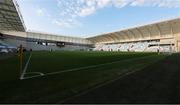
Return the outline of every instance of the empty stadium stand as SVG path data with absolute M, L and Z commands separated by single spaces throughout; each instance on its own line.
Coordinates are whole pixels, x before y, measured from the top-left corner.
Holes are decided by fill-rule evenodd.
M 165 52 L 180 52 L 180 17 L 176 17 L 172 18 L 149 23 L 147 24 L 139 25 L 127 28 L 112 32 L 101 34 L 93 37 L 83 38 L 50 34 L 42 32 L 31 32 L 27 31 L 21 14 L 19 8 L 19 6 L 15 0 L 2 0 L 0 3 L 1 8 L 0 9 L 0 42 L 5 44 L 11 46 L 17 47 L 22 44 L 24 46 L 28 49 L 39 50 L 51 50 L 49 49 L 58 50 L 88 50 L 92 49 L 95 51 L 117 51 L 140 52 L 154 52 L 158 51 Z M 65 45 L 57 44 L 59 43 L 65 43 Z

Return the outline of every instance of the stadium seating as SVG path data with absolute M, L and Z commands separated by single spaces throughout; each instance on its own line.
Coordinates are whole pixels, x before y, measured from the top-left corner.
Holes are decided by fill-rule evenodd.
M 95 46 L 94 51 L 115 51 L 130 52 L 157 52 L 158 48 L 160 50 L 158 51 L 165 52 L 169 52 L 170 50 L 170 46 L 160 46 L 159 48 L 159 42 L 155 41 L 151 41 L 149 42 L 145 41 L 143 42 L 136 42 L 128 43 L 112 44 L 102 44 L 96 45 L 96 48 Z
M 73 51 L 81 50 L 81 51 L 86 49 L 89 48 L 85 46 L 71 45 L 66 45 L 63 47 L 59 47 L 55 45 L 46 45 L 48 46 L 41 44 L 37 44 L 37 43 L 32 41 L 20 40 L 8 38 L 5 39 L 1 40 L 0 39 L 0 43 L 7 46 L 11 46 L 15 48 L 20 47 L 18 46 L 23 45 L 27 50 L 32 49 L 34 51 L 40 51 L 45 50 L 43 51 L 48 50 L 46 51 L 54 50 L 52 51 L 58 50 Z

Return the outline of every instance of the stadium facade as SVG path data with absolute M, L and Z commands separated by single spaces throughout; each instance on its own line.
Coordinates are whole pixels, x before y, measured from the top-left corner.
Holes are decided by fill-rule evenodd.
M 147 24 L 136 26 L 124 29 L 119 30 L 114 32 L 106 33 L 92 37 L 86 38 L 82 38 L 66 36 L 50 34 L 41 32 L 29 32 L 27 31 L 17 3 L 15 0 L 1 0 L 0 3 L 0 45 L 12 46 L 17 47 L 22 44 L 25 48 L 29 49 L 38 50 L 52 50 L 50 49 L 57 50 L 90 50 L 88 49 L 99 51 L 121 51 L 152 52 L 160 51 L 165 52 L 180 52 L 180 17 L 176 17 L 171 19 L 163 20 L 158 21 Z

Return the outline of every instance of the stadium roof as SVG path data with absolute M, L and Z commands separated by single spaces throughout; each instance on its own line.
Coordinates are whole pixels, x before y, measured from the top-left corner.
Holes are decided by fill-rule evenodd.
M 0 31 L 25 31 L 25 26 L 21 15 L 19 10 L 19 6 L 15 0 L 0 0 Z
M 172 35 L 180 34 L 180 16 L 166 20 L 163 20 L 146 24 L 136 26 L 112 32 L 102 34 L 92 37 L 85 38 L 85 40 L 88 40 L 88 42 L 97 43 L 111 43 L 128 42 L 144 40 L 151 40 L 163 38 L 171 38 L 174 36 Z M 0 32 L 3 33 L 13 32 L 13 33 L 17 31 L 20 32 L 26 32 L 26 34 L 21 34 L 25 36 L 20 36 L 22 37 L 28 37 L 26 30 L 19 8 L 19 6 L 16 1 L 17 0 L 0 0 Z M 53 34 L 40 33 L 32 34 L 34 35 L 29 35 L 33 38 L 45 39 L 52 40 L 57 40 L 57 36 L 61 41 L 63 38 L 67 38 L 67 40 L 72 40 L 78 39 L 73 37 L 58 36 Z M 34 32 L 29 32 L 32 33 Z M 51 36 L 50 38 L 48 37 Z
M 111 43 L 128 42 L 144 40 L 150 40 L 164 38 L 170 38 L 174 36 L 176 34 L 180 34 L 180 17 L 176 17 L 174 18 L 168 19 L 159 21 L 146 24 L 136 26 L 119 30 L 117 31 L 102 34 L 92 37 L 86 39 L 88 39 L 93 42 L 96 43 Z

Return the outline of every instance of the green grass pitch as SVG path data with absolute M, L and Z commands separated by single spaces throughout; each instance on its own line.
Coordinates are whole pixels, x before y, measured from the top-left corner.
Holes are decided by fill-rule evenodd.
M 165 55 L 159 55 L 155 53 L 134 53 L 112 52 L 70 52 L 64 51 L 58 52 L 48 52 L 43 51 L 39 52 L 32 52 L 32 56 L 26 71 L 25 77 L 30 77 L 34 75 L 27 73 L 37 72 L 41 72 L 46 75 L 27 79 L 21 80 L 19 78 L 20 74 L 18 58 L 17 55 L 7 55 L 0 58 L 0 103 L 57 103 L 63 101 L 63 100 L 79 93 L 87 90 L 95 86 L 117 78 L 126 73 L 136 71 L 146 67 L 165 58 Z M 26 53 L 24 59 L 24 66 L 30 54 Z M 67 70 L 75 69 L 75 71 L 69 71 Z M 49 73 L 55 73 L 52 75 L 47 75 Z M 67 71 L 69 72 L 60 72 L 62 71 Z M 94 66 L 98 64 L 100 66 Z M 82 67 L 85 67 L 84 70 Z M 77 69 L 81 68 L 83 69 Z

